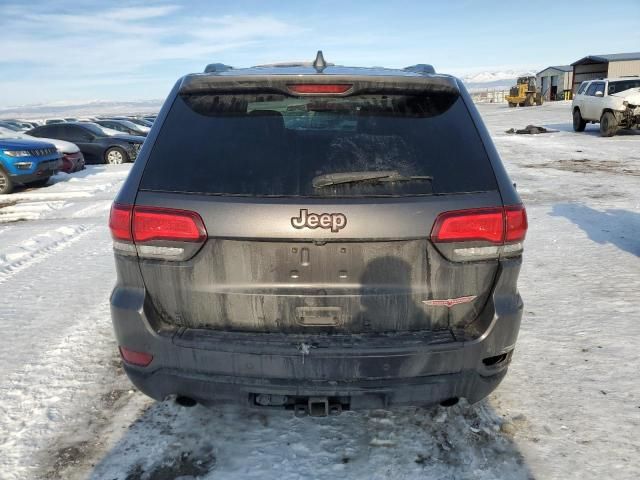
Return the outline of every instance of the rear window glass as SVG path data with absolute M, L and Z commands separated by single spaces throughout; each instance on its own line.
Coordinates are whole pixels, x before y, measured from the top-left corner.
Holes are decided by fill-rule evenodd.
M 640 87 L 640 78 L 635 80 L 631 80 L 617 81 L 609 82 L 608 87 L 608 93 L 611 94 L 622 92 L 629 89 L 636 88 Z
M 465 104 L 459 97 L 441 93 L 430 95 L 358 95 L 345 97 L 289 96 L 278 94 L 192 94 L 177 97 L 162 127 L 144 171 L 141 188 L 145 190 L 250 196 L 335 197 L 404 196 L 497 190 L 496 182 L 488 157 Z M 352 172 L 364 173 L 394 170 L 401 179 L 392 181 L 369 180 L 318 186 L 318 176 L 330 174 Z

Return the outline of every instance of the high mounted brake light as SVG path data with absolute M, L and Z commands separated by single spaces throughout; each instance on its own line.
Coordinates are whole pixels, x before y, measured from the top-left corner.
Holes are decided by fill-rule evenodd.
M 444 255 L 453 260 L 462 261 L 468 261 L 495 258 L 501 255 L 506 256 L 519 255 L 522 251 L 522 242 L 525 237 L 528 226 L 525 208 L 521 205 L 513 206 L 451 211 L 440 214 L 434 223 L 431 234 L 431 239 L 439 248 Z
M 345 93 L 352 88 L 353 84 L 292 84 L 287 86 L 292 93 L 301 94 L 340 94 Z

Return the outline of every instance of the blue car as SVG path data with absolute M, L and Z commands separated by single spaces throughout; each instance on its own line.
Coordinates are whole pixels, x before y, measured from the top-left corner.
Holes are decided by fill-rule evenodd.
M 0 194 L 6 194 L 11 193 L 16 185 L 45 185 L 50 177 L 59 171 L 62 165 L 61 156 L 53 144 L 35 140 L 13 139 L 0 139 Z

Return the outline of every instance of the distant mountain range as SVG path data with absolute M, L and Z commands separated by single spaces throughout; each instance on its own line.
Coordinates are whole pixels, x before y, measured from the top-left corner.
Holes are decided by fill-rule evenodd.
M 0 119 L 14 118 L 28 120 L 39 120 L 47 118 L 68 117 L 89 117 L 99 115 L 133 115 L 156 114 L 162 106 L 164 99 L 155 99 L 153 100 L 121 101 L 108 101 L 98 100 L 86 102 L 67 102 L 63 101 L 44 104 L 39 104 L 19 106 L 0 107 Z
M 162 105 L 164 99 L 154 99 L 152 100 L 117 101 L 108 101 L 100 100 L 79 102 L 63 101 L 41 104 L 4 107 L 0 107 L 0 119 L 16 118 L 28 120 L 38 120 L 56 117 L 86 117 L 100 115 L 119 115 L 154 114 L 158 112 Z M 515 84 L 517 78 L 521 76 L 535 75 L 537 70 L 531 68 L 520 70 L 512 69 L 492 71 L 485 71 L 464 75 L 460 77 L 470 91 L 482 89 L 507 89 Z
M 514 69 L 494 71 L 485 71 L 464 75 L 460 77 L 470 91 L 480 89 L 507 89 L 515 84 L 518 77 L 525 76 L 534 76 L 538 70 L 531 68 L 518 70 Z

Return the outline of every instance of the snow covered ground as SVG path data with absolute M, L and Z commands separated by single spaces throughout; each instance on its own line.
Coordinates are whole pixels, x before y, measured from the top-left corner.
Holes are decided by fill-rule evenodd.
M 520 287 L 525 300 L 525 315 L 513 363 L 504 382 L 489 399 L 475 406 L 361 412 L 326 418 L 296 418 L 285 412 L 248 412 L 232 407 L 210 410 L 200 407 L 184 409 L 169 401 L 156 403 L 134 391 L 120 369 L 108 313 L 108 295 L 115 276 L 106 221 L 110 202 L 129 168 L 93 166 L 82 173 L 56 176 L 52 185 L 0 198 L 0 390 L 0 479 L 77 478 L 133 480 L 186 478 L 265 479 L 351 478 L 356 479 L 432 478 L 437 479 L 640 479 L 640 358 L 637 345 L 640 329 L 640 134 L 629 133 L 601 139 L 592 125 L 582 135 L 571 132 L 568 102 L 525 109 L 510 109 L 503 105 L 484 105 L 480 107 L 508 169 L 527 205 L 530 223 Z M 504 130 L 529 124 L 544 125 L 558 132 L 539 135 L 509 135 Z

